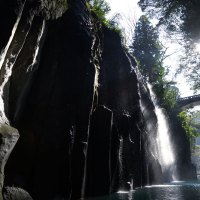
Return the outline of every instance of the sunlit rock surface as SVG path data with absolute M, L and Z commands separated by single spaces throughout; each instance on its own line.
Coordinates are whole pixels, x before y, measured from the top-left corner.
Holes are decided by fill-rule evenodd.
M 6 200 L 33 200 L 32 198 L 27 192 L 20 188 L 9 187 L 5 187 L 4 190 L 3 199 Z
M 4 170 L 6 163 L 13 149 L 16 144 L 19 137 L 19 135 L 18 131 L 14 128 L 10 126 L 3 124 L 1 124 L 0 127 L 0 199 L 2 199 L 2 192 L 4 185 L 4 176 L 5 178 Z

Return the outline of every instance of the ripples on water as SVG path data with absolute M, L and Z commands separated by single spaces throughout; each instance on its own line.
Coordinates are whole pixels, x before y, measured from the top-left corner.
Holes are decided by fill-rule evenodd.
M 161 185 L 149 186 L 129 192 L 121 191 L 118 193 L 109 196 L 93 198 L 89 200 L 200 200 L 200 182 L 196 183 L 188 182 L 174 182 L 174 183 L 167 185 Z

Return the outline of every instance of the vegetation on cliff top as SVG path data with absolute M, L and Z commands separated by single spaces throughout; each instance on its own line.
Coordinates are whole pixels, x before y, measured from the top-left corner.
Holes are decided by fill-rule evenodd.
M 159 34 L 157 30 L 151 23 L 146 16 L 142 15 L 136 25 L 135 32 L 133 39 L 133 43 L 130 47 L 134 56 L 137 60 L 139 69 L 145 80 L 150 82 L 153 86 L 154 90 L 159 98 L 161 103 L 165 108 L 170 109 L 174 108 L 176 105 L 176 101 L 178 94 L 178 90 L 173 83 L 166 80 L 166 72 L 163 66 L 163 60 L 165 56 L 165 52 L 161 43 L 159 40 Z
M 183 71 L 187 76 L 189 81 L 193 85 L 193 89 L 197 91 L 200 90 L 200 69 L 199 71 L 200 63 L 200 57 L 199 52 L 196 51 L 198 46 L 200 42 L 200 1 L 196 0 L 189 0 L 185 1 L 181 0 L 172 1 L 164 0 L 140 0 L 139 4 L 141 8 L 149 18 L 153 19 L 157 18 L 158 22 L 157 26 L 161 30 L 167 32 L 170 39 L 175 41 L 182 46 L 185 50 L 185 52 L 182 52 L 182 58 L 179 70 L 181 72 Z
M 121 36 L 122 36 L 121 29 L 119 27 L 117 22 L 114 16 L 113 20 L 108 20 L 106 17 L 106 16 L 110 11 L 111 10 L 109 4 L 104 0 L 88 0 L 86 3 L 88 9 L 96 14 L 100 22 L 105 26 L 119 34 Z
M 181 53 L 179 60 L 180 63 L 176 70 L 176 74 L 180 73 L 184 73 L 188 79 L 188 81 L 192 87 L 193 91 L 200 92 L 200 25 L 200 0 L 178 0 L 174 1 L 162 0 L 140 0 L 139 5 L 144 13 L 148 16 L 149 19 L 153 19 L 158 21 L 156 27 L 159 31 L 161 33 L 165 32 L 168 40 L 173 42 L 178 45 L 182 48 Z M 191 147 L 194 143 L 194 139 L 200 135 L 197 133 L 198 123 L 194 123 L 193 119 L 196 115 L 186 110 L 179 113 L 178 117 L 190 141 Z M 168 99 L 168 95 L 164 95 L 167 97 L 164 99 Z
M 199 134 L 197 130 L 193 125 L 193 118 L 191 114 L 187 114 L 189 113 L 185 111 L 183 111 L 179 113 L 178 116 L 181 122 L 182 127 L 183 127 L 190 142 L 191 148 L 192 149 L 196 148 L 195 147 L 195 138 L 199 136 Z

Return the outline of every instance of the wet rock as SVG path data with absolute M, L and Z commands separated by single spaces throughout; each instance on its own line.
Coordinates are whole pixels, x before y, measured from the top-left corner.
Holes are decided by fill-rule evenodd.
M 114 138 L 117 145 L 113 145 L 114 148 L 112 152 L 113 157 L 114 161 L 112 164 L 112 169 L 116 169 L 116 175 L 113 176 L 113 178 L 116 182 L 112 184 L 112 188 L 116 191 L 120 188 L 125 188 L 126 183 L 129 182 L 134 178 L 134 183 L 136 187 L 142 185 L 141 181 L 142 171 L 142 157 L 143 159 L 140 142 L 142 137 L 140 137 L 141 132 L 138 128 L 141 119 L 140 112 L 138 85 L 137 78 L 134 69 L 136 63 L 130 61 L 128 53 L 127 55 L 122 46 L 120 37 L 117 33 L 110 30 L 104 27 L 103 32 L 104 36 L 103 39 L 103 43 L 102 64 L 100 70 L 99 79 L 100 87 L 98 88 L 99 100 L 98 98 L 100 104 L 104 105 L 113 111 L 113 122 L 116 129 L 115 133 L 119 139 Z M 123 146 L 119 147 L 120 140 L 122 145 Z
M 172 141 L 174 145 L 174 153 L 177 159 L 176 162 L 177 170 L 176 179 L 181 180 L 193 180 L 197 179 L 197 176 L 195 166 L 192 164 L 191 159 L 191 152 L 189 139 L 187 137 L 185 131 L 182 126 L 180 121 L 178 120 L 177 119 L 178 111 L 174 111 L 176 112 L 170 112 L 168 113 L 170 121 L 170 124 L 171 128 L 173 131 L 171 134 Z
M 164 180 L 163 177 L 163 175 L 160 163 L 159 163 L 158 159 L 154 158 L 156 157 L 150 153 L 147 153 L 148 159 L 146 168 L 147 172 L 147 184 L 150 185 L 162 184 Z
M 96 41 L 92 24 L 90 22 L 90 14 L 83 3 L 77 2 L 72 2 L 70 9 L 60 18 L 47 24 L 46 36 L 43 41 L 42 49 L 38 63 L 34 66 L 32 71 L 24 72 L 32 59 L 32 49 L 35 46 L 29 40 L 34 42 L 37 37 L 35 30 L 39 30 L 41 21 L 39 17 L 32 26 L 36 29 L 30 32 L 29 36 L 25 42 L 24 48 L 19 55 L 15 67 L 16 71 L 11 78 L 10 91 L 10 100 L 9 104 L 11 121 L 20 130 L 21 138 L 8 164 L 7 171 L 7 184 L 10 185 L 14 184 L 19 187 L 25 188 L 35 199 L 52 199 L 58 196 L 69 198 L 76 199 L 81 197 L 84 174 L 85 160 L 85 152 L 87 145 L 89 123 L 91 110 L 93 106 L 95 74 L 96 72 L 96 66 L 92 61 L 92 46 Z M 16 72 L 20 70 L 20 75 Z
M 10 187 L 6 187 L 5 189 L 4 187 L 4 192 L 3 194 L 4 200 L 33 200 L 31 196 L 24 190 L 20 188 Z
M 16 21 L 18 13 L 16 13 L 16 9 L 17 9 L 19 5 L 18 5 L 17 1 L 13 0 L 4 0 L 0 1 L 0 19 L 2 19 L 4 20 L 0 20 L 0 27 L 4 27 L 4 31 L 1 31 L 0 34 L 0 53 L 2 50 L 6 45 L 9 39 L 12 32 L 13 27 Z
M 47 19 L 56 19 L 62 16 L 64 12 L 68 9 L 68 5 L 67 0 L 38 0 L 38 8 L 40 12 L 38 13 L 41 14 Z
M 108 29 L 109 28 L 104 28 L 103 31 L 104 36 L 103 39 L 102 65 L 100 69 L 99 81 L 100 85 L 98 90 L 99 96 L 99 104 L 105 105 L 107 107 L 115 111 L 120 115 L 125 114 L 132 114 L 137 107 L 139 103 L 139 96 L 138 91 L 137 78 L 135 72 L 131 69 L 136 66 L 131 66 L 131 63 L 121 43 L 121 39 L 119 35 L 115 32 Z
M 20 131 L 20 139 L 10 157 L 6 166 L 6 185 L 24 188 L 35 199 L 79 199 L 85 196 L 105 195 L 116 191 L 120 188 L 128 189 L 131 183 L 134 187 L 140 187 L 148 183 L 157 183 L 161 181 L 157 176 L 162 176 L 159 163 L 154 157 L 154 151 L 150 147 L 150 139 L 155 143 L 157 122 L 152 103 L 149 98 L 148 91 L 139 86 L 135 68 L 137 64 L 124 49 L 119 35 L 98 22 L 95 15 L 88 11 L 85 0 L 68 0 L 69 7 L 66 12 L 65 0 L 56 1 L 42 0 L 35 1 L 29 0 L 23 13 L 19 31 L 15 37 L 22 49 L 17 52 L 17 56 L 13 63 L 13 72 L 7 88 L 7 95 L 4 101 L 9 119 L 12 125 Z M 12 18 L 8 23 L 5 36 L 1 33 L 6 42 L 2 42 L 0 48 L 4 47 L 7 43 L 13 22 L 16 17 L 13 10 L 17 5 L 13 4 L 9 10 L 8 14 L 12 14 Z M 19 188 L 7 188 L 4 194 L 17 199 L 20 194 L 29 196 Z M 190 153 L 186 150 L 187 159 L 181 157 L 179 164 L 189 162 Z M 24 24 L 28 25 L 27 35 L 23 32 Z M 141 109 L 142 98 L 146 109 Z M 31 24 L 27 16 L 33 16 Z M 177 151 L 180 156 L 185 150 Z M 1 141 L 8 141 L 4 137 Z M 149 138 L 148 131 L 152 132 Z M 9 6 L 6 2 L 4 7 Z M 45 20 L 58 18 L 55 20 Z
M 3 125 L 0 125 L 0 192 L 2 192 L 2 189 L 4 185 L 4 169 L 7 161 L 15 145 L 16 144 L 19 137 L 18 131 L 14 128 L 10 126 L 4 124 L 5 125 L 1 124 Z M 3 198 L 1 197 L 0 197 L 1 200 Z
M 90 125 L 90 129 L 88 145 L 87 161 L 86 186 L 86 196 L 94 196 L 105 195 L 110 193 L 111 178 L 111 171 L 110 167 L 111 161 L 111 144 L 112 122 L 112 111 L 102 106 L 98 106 L 92 114 Z

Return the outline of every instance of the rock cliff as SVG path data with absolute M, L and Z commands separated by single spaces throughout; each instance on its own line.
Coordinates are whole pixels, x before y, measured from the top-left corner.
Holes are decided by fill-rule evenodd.
M 12 129 L 14 140 L 8 135 L 8 140 L 2 138 L 1 147 L 6 148 L 4 140 L 8 141 L 9 154 L 17 141 L 15 147 L 6 165 L 5 174 L 5 184 L 2 177 L 3 199 L 34 199 L 38 200 L 69 199 L 78 199 L 85 196 L 92 196 L 105 195 L 120 189 L 129 189 L 130 185 L 137 187 L 147 184 L 162 183 L 162 174 L 159 163 L 148 150 L 147 131 L 145 120 L 152 120 L 156 124 L 156 115 L 141 111 L 141 99 L 145 99 L 148 112 L 153 112 L 153 106 L 146 91 L 141 89 L 143 84 L 138 79 L 135 68 L 136 64 L 134 60 L 123 48 L 120 36 L 115 32 L 105 27 L 100 23 L 95 15 L 88 10 L 85 0 L 52 1 L 48 0 L 25 0 L 21 1 L 5 0 L 0 3 L 0 15 L 1 19 L 0 26 L 6 29 L 0 33 L 0 45 L 1 51 L 0 64 L 0 87 L 2 104 L 0 126 L 7 124 L 9 130 Z M 8 156 L 0 154 L 6 158 L 3 162 L 4 167 Z M 18 131 L 20 136 L 18 141 Z M 156 168 L 157 174 L 154 174 Z

